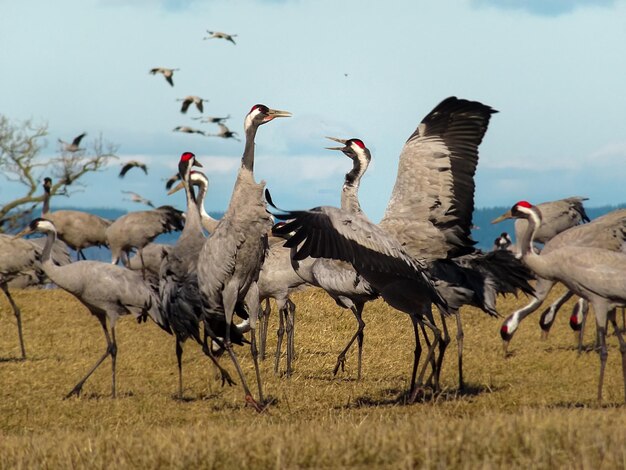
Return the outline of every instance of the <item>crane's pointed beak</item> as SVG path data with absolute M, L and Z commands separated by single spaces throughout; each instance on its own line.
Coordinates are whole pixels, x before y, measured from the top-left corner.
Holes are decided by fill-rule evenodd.
M 184 184 L 181 180 L 177 185 L 168 191 L 167 194 L 168 196 L 173 194 L 179 191 L 184 188 Z
M 194 158 L 192 166 L 194 166 L 203 167 L 203 166 L 198 160 Z
M 33 233 L 33 232 L 28 225 L 25 228 L 18 233 L 13 236 L 12 239 L 14 240 L 22 237 L 29 234 Z
M 343 144 L 344 144 L 344 146 L 342 147 L 326 147 L 326 149 L 331 150 L 335 150 L 342 151 L 346 148 L 345 145 L 348 142 L 346 141 L 348 140 L 331 137 L 327 136 L 326 138 L 333 141 Z
M 264 123 L 268 122 L 276 118 L 281 117 L 291 117 L 292 115 L 290 112 L 286 111 L 279 110 L 269 109 L 266 116 L 263 120 Z
M 511 211 L 510 210 L 493 220 L 491 223 L 494 224 L 498 223 L 504 220 L 513 218 Z

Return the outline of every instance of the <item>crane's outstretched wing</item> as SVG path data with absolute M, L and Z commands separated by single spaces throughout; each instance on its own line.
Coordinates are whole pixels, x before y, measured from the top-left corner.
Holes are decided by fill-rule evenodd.
M 470 232 L 474 202 L 474 176 L 478 160 L 478 148 L 488 127 L 491 115 L 497 111 L 478 102 L 450 97 L 441 102 L 425 117 L 405 144 L 400 156 L 397 179 L 381 225 L 387 231 L 393 234 L 412 256 L 430 258 L 441 258 L 467 253 L 475 243 L 470 237 Z
M 350 213 L 337 208 L 325 206 L 305 211 L 294 211 L 283 214 L 274 214 L 276 218 L 287 220 L 285 224 L 273 231 L 278 234 L 294 233 L 285 244 L 286 247 L 298 247 L 294 259 L 301 260 L 307 257 L 335 259 L 350 262 L 360 274 L 367 272 L 376 272 L 414 280 L 424 285 L 429 291 L 434 302 L 445 307 L 446 303 L 436 290 L 428 272 L 426 263 L 407 254 L 400 243 L 378 226 L 362 215 Z

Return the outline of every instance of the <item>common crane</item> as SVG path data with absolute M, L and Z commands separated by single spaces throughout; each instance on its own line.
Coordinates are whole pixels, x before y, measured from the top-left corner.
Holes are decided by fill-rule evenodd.
M 112 221 L 86 212 L 74 210 L 57 210 L 50 213 L 50 205 L 52 181 L 49 177 L 45 177 L 43 185 L 44 191 L 44 197 L 41 216 L 53 222 L 57 231 L 57 237 L 64 242 L 71 248 L 76 251 L 76 259 L 86 259 L 82 250 L 92 246 L 108 246 L 105 230 L 111 225 Z
M 331 258 L 350 262 L 361 276 L 393 307 L 406 313 L 411 317 L 416 342 L 409 400 L 414 401 L 421 389 L 422 379 L 438 345 L 441 350 L 433 367 L 435 390 L 438 386 L 439 373 L 447 341 L 442 340 L 441 332 L 435 324 L 430 307 L 432 302 L 437 306 L 443 319 L 445 314 L 455 312 L 464 304 L 475 305 L 496 316 L 495 294 L 520 288 L 530 291 L 527 274 L 508 252 L 481 254 L 475 252 L 470 235 L 474 186 L 473 177 L 478 159 L 478 147 L 487 129 L 489 121 L 495 110 L 481 103 L 450 97 L 439 104 L 425 117 L 407 141 L 400 156 L 398 175 L 385 215 L 379 224 L 373 224 L 364 215 L 354 214 L 332 207 L 320 207 L 307 211 L 292 211 L 278 217 L 292 220 L 279 231 L 295 233 L 285 245 L 299 247 L 294 259 L 299 260 L 308 256 Z M 434 342 L 429 347 L 426 360 L 418 379 L 417 374 L 421 352 L 418 325 L 427 327 L 434 333 Z
M 571 245 L 567 244 L 548 251 L 544 250 L 539 254 L 535 253 L 533 246 L 535 234 L 542 225 L 542 215 L 539 209 L 526 201 L 519 201 L 509 211 L 497 218 L 495 222 L 509 218 L 527 220 L 527 226 L 519 241 L 523 262 L 540 277 L 548 280 L 561 282 L 575 294 L 588 300 L 593 306 L 600 343 L 600 374 L 598 386 L 598 401 L 601 402 L 605 367 L 608 354 L 606 343 L 607 320 L 611 320 L 618 338 L 622 358 L 624 386 L 624 398 L 626 403 L 626 343 L 615 321 L 615 307 L 626 305 L 626 253 L 590 246 Z
M 173 79 L 174 72 L 179 70 L 180 69 L 176 68 L 154 67 L 150 71 L 151 74 L 156 75 L 157 73 L 161 73 L 164 77 L 167 82 L 173 87 L 174 86 Z
M 285 111 L 273 110 L 262 104 L 253 105 L 244 122 L 246 140 L 241 164 L 227 211 L 210 237 L 205 242 L 200 252 L 197 272 L 199 285 L 203 300 L 209 313 L 216 312 L 223 314 L 227 323 L 224 343 L 226 350 L 235 364 L 244 390 L 246 401 L 259 408 L 248 387 L 231 345 L 230 328 L 236 304 L 244 300 L 250 316 L 252 356 L 254 360 L 259 390 L 260 400 L 263 400 L 257 357 L 255 331 L 259 308 L 258 286 L 256 285 L 267 245 L 267 234 L 272 225 L 272 220 L 267 210 L 263 196 L 264 182 L 256 183 L 254 179 L 254 142 L 258 127 L 280 117 L 287 117 L 292 114 Z
M 0 288 L 4 293 L 12 309 L 16 319 L 21 355 L 21 359 L 26 359 L 26 353 L 23 335 L 22 319 L 20 309 L 11 296 L 8 284 L 17 277 L 26 275 L 34 279 L 35 283 L 43 283 L 46 278 L 41 266 L 42 239 L 27 240 L 0 233 Z M 51 249 L 51 257 L 56 264 L 63 265 L 70 263 L 70 257 L 66 245 L 58 239 Z
M 169 332 L 169 327 L 163 318 L 159 309 L 159 301 L 157 293 L 144 282 L 140 274 L 122 267 L 96 261 L 79 261 L 59 267 L 52 260 L 51 255 L 52 247 L 56 239 L 56 230 L 53 223 L 48 220 L 39 218 L 33 220 L 28 226 L 14 237 L 18 237 L 35 232 L 44 233 L 47 237 L 41 259 L 43 271 L 52 282 L 78 299 L 99 321 L 103 329 L 107 344 L 105 353 L 67 395 L 66 399 L 74 395 L 79 396 L 84 384 L 90 376 L 107 357 L 111 355 L 112 365 L 112 398 L 116 397 L 116 368 L 117 346 L 115 335 L 116 322 L 120 316 L 130 314 L 139 320 L 145 320 L 148 316 L 163 329 Z

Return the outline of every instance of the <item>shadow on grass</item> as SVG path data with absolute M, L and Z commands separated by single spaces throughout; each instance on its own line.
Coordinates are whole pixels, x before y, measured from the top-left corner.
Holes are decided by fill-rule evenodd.
M 25 362 L 27 359 L 22 358 L 20 357 L 0 357 L 0 363 Z M 30 359 L 28 359 L 28 360 L 32 360 Z
M 595 400 L 590 402 L 560 402 L 553 404 L 548 405 L 544 408 L 553 409 L 613 409 L 624 408 L 625 404 L 622 402 L 603 403 L 599 404 Z
M 134 397 L 134 392 L 130 391 L 123 392 L 117 392 L 115 398 L 112 398 L 111 393 L 106 393 L 88 392 L 90 393 L 81 392 L 80 396 L 64 397 L 64 400 L 69 401 L 78 400 L 76 401 L 87 400 L 116 400 Z
M 408 390 L 398 389 L 386 389 L 381 392 L 385 395 L 381 397 L 362 396 L 350 401 L 346 405 L 337 406 L 336 409 L 347 409 L 386 406 L 402 406 L 419 403 L 434 403 L 452 401 L 458 400 L 467 397 L 474 397 L 484 394 L 497 392 L 500 387 L 493 387 L 477 384 L 466 384 L 463 390 L 453 389 L 444 389 L 439 392 L 435 392 L 431 389 L 425 387 L 421 389 L 413 403 L 409 403 L 410 393 Z

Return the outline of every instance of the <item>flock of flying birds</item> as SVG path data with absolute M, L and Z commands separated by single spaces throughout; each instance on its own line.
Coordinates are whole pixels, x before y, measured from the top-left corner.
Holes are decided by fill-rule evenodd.
M 201 123 L 212 123 L 217 124 L 219 130 L 215 133 L 207 133 L 206 131 L 185 125 L 175 127 L 172 131 L 193 134 L 197 134 L 205 136 L 212 136 L 239 141 L 238 133 L 230 130 L 224 122 L 231 117 L 228 115 L 224 117 L 216 117 L 212 116 L 206 117 L 192 117 Z M 195 95 L 189 95 L 185 97 L 176 100 L 182 102 L 180 112 L 186 114 L 191 105 L 195 105 L 196 109 L 201 113 L 205 112 L 203 103 L 210 101 Z M 151 74 L 155 75 L 158 73 L 162 74 L 165 79 L 170 86 L 174 86 L 173 76 L 175 71 L 181 70 L 177 68 L 155 67 L 150 70 Z M 204 40 L 209 39 L 223 39 L 231 42 L 232 44 L 236 44 L 233 38 L 237 36 L 236 34 L 229 34 L 217 31 L 207 31 L 209 36 L 203 38 Z
M 573 294 L 580 298 L 571 322 L 579 328 L 589 303 L 593 306 L 600 352 L 600 374 L 597 397 L 601 400 L 607 353 L 606 334 L 610 323 L 620 343 L 626 400 L 626 343 L 616 320 L 615 308 L 626 305 L 626 210 L 618 210 L 590 222 L 585 213 L 581 196 L 535 205 L 522 200 L 493 222 L 508 218 L 516 219 L 515 245 L 505 233 L 494 251 L 482 252 L 471 238 L 475 172 L 478 162 L 478 150 L 495 110 L 481 103 L 453 97 L 443 100 L 421 121 L 402 149 L 396 182 L 382 221 L 372 224 L 359 204 L 358 190 L 373 155 L 362 139 L 329 138 L 340 145 L 329 148 L 347 155 L 352 164 L 340 189 L 341 208 L 322 206 L 308 210 L 286 211 L 277 208 L 263 184 L 254 181 L 255 136 L 262 125 L 292 115 L 257 103 L 244 119 L 245 143 L 242 160 L 228 208 L 220 220 L 209 217 L 204 207 L 209 177 L 200 171 L 201 161 L 191 152 L 181 153 L 177 178 L 168 183 L 171 193 L 184 189 L 187 201 L 184 214 L 170 206 L 132 212 L 112 222 L 80 211 L 50 211 L 50 178 L 44 182 L 45 195 L 42 217 L 34 220 L 17 236 L 0 235 L 0 284 L 12 306 L 17 320 L 22 357 L 26 357 L 20 313 L 10 295 L 7 284 L 15 276 L 29 272 L 40 281 L 47 279 L 75 296 L 99 320 L 106 338 L 106 349 L 93 368 L 74 386 L 67 396 L 79 395 L 88 377 L 110 355 L 112 360 L 112 396 L 116 396 L 116 322 L 120 316 L 130 314 L 140 320 L 150 319 L 175 339 L 179 377 L 178 394 L 183 397 L 183 344 L 192 338 L 220 372 L 223 384 L 236 383 L 218 359 L 223 351 L 233 363 L 247 403 L 259 411 L 266 407 L 258 358 L 264 359 L 270 298 L 277 300 L 279 324 L 274 370 L 279 373 L 283 338 L 285 342 L 287 377 L 293 371 L 295 303 L 289 298 L 293 292 L 313 285 L 326 291 L 340 307 L 351 310 L 357 321 L 356 330 L 336 359 L 334 374 L 345 367 L 347 353 L 357 342 L 357 375 L 360 379 L 365 322 L 362 315 L 369 301 L 379 298 L 410 317 L 416 344 L 407 402 L 413 402 L 440 391 L 439 377 L 449 336 L 446 324 L 452 316 L 457 324 L 459 388 L 463 387 L 461 306 L 470 305 L 498 317 L 497 298 L 500 294 L 526 293 L 531 303 L 507 317 L 500 331 L 506 348 L 523 318 L 539 307 L 557 281 L 563 283 L 569 291 L 542 315 L 541 327 L 548 332 L 559 307 Z M 243 374 L 234 346 L 250 342 L 256 374 L 256 398 Z M 104 244 L 112 250 L 111 264 L 80 259 L 84 247 Z M 183 230 L 174 246 L 153 243 L 160 232 Z M 135 160 L 122 166 L 121 178 L 133 168 L 148 169 Z M 35 232 L 46 234 L 45 244 L 20 237 Z M 76 250 L 78 261 L 70 262 L 66 246 Z M 82 135 L 65 149 L 79 149 Z M 545 244 L 540 252 L 535 241 Z

